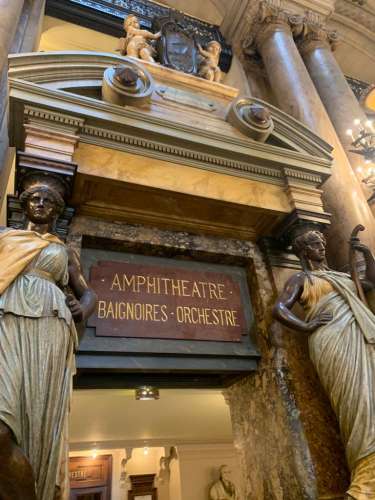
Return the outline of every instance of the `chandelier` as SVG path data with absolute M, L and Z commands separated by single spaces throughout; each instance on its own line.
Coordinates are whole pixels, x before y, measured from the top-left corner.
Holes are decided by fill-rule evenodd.
M 373 164 L 375 163 L 375 132 L 372 120 L 367 120 L 363 124 L 360 119 L 355 119 L 354 122 L 355 130 L 349 129 L 345 132 L 352 138 L 351 146 L 354 148 L 349 151 L 364 157 L 364 166 L 358 166 L 356 170 L 358 173 L 362 174 L 363 182 L 374 188 L 375 186 L 375 169 Z

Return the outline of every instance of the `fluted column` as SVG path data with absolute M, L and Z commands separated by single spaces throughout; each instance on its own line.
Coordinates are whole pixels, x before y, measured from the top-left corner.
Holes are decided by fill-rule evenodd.
M 295 43 L 293 37 L 302 33 L 303 25 L 302 19 L 296 16 L 291 16 L 267 2 L 263 2 L 254 28 L 253 41 L 254 48 L 260 53 L 274 94 L 280 108 L 308 126 L 317 134 L 333 146 L 334 159 L 331 178 L 323 185 L 325 209 L 332 214 L 332 225 L 328 235 L 328 253 L 333 266 L 339 268 L 346 266 L 348 259 L 348 242 L 351 230 L 360 222 L 368 229 L 362 239 L 375 251 L 375 222 L 363 193 L 359 182 L 353 172 L 347 157 L 333 126 L 317 92 Z
M 354 170 L 363 163 L 363 157 L 350 152 L 352 139 L 346 133 L 347 129 L 355 129 L 354 120 L 359 118 L 363 124 L 367 118 L 347 82 L 345 77 L 332 52 L 335 48 L 338 40 L 337 32 L 327 32 L 322 25 L 312 22 L 306 19 L 303 34 L 299 37 L 298 46 L 311 78 L 327 111 Z

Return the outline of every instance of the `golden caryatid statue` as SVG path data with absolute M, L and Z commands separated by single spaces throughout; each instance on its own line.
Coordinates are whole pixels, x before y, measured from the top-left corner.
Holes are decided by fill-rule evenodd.
M 0 227 L 0 480 L 0 498 L 12 500 L 65 500 L 69 497 L 68 484 L 68 446 L 67 427 L 73 375 L 75 371 L 75 350 L 79 342 L 75 324 L 84 321 L 94 310 L 97 296 L 85 282 L 77 255 L 63 243 L 55 232 L 56 221 L 64 206 L 64 188 L 59 181 L 42 176 L 32 178 L 20 196 L 25 218 L 24 230 Z
M 363 294 L 362 284 L 354 270 L 351 275 L 329 269 L 325 257 L 326 238 L 319 232 L 311 230 L 295 238 L 293 247 L 301 262 L 302 271 L 293 275 L 287 282 L 275 305 L 274 316 L 286 326 L 309 334 L 309 350 L 311 359 L 338 419 L 342 438 L 346 449 L 346 455 L 351 474 L 351 483 L 345 499 L 363 500 L 375 498 L 375 316 L 360 298 Z M 351 243 L 352 251 L 362 252 L 366 265 L 366 279 L 362 281 L 364 286 L 375 287 L 375 260 L 369 248 L 359 242 L 357 238 L 352 236 Z M 306 309 L 306 316 L 304 320 L 296 316 L 292 309 L 297 301 Z
M 219 42 L 213 40 L 208 43 L 205 51 L 198 43 L 198 49 L 203 59 L 199 67 L 199 76 L 210 81 L 220 82 L 222 77 L 222 73 L 219 66 L 219 60 L 221 52 L 221 46 Z
M 120 38 L 118 49 L 123 56 L 127 55 L 147 61 L 154 62 L 155 49 L 147 40 L 155 40 L 161 37 L 161 32 L 154 34 L 146 30 L 140 29 L 140 25 L 138 19 L 135 15 L 129 15 L 124 20 L 124 29 L 126 33 L 126 37 Z

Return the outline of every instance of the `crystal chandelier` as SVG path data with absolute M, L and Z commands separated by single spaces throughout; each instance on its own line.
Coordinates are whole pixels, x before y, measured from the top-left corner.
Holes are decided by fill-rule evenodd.
M 354 148 L 349 151 L 359 155 L 361 155 L 364 159 L 364 165 L 356 167 L 357 172 L 361 174 L 363 178 L 362 181 L 374 189 L 375 185 L 375 169 L 374 165 L 375 161 L 375 132 L 372 120 L 368 120 L 363 124 L 360 119 L 355 119 L 354 124 L 355 130 L 349 129 L 345 132 L 352 138 L 351 146 Z

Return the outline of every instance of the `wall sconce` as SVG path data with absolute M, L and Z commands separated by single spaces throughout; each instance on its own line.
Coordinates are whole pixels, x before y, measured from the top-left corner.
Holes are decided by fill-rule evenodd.
M 157 388 L 150 386 L 141 386 L 135 390 L 135 396 L 136 400 L 157 400 L 160 398 L 159 391 Z

